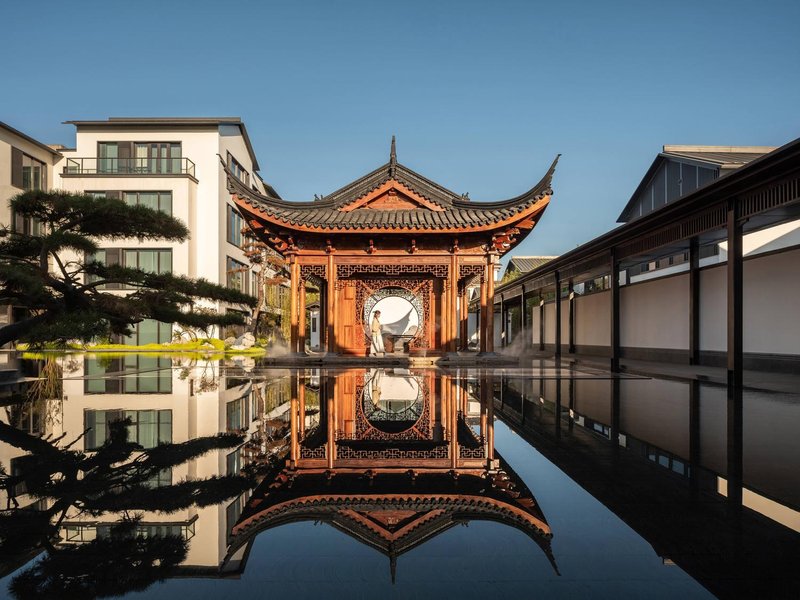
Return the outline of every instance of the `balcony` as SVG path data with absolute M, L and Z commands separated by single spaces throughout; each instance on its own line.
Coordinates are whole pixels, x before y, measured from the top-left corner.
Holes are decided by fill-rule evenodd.
M 195 178 L 195 164 L 189 158 L 92 158 L 68 158 L 62 172 L 63 175 L 72 176 L 90 175 L 129 176 L 170 176 L 181 175 Z

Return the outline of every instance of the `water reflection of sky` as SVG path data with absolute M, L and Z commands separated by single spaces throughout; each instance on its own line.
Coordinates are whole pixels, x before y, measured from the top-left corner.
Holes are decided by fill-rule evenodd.
M 300 397 L 305 409 L 295 423 L 310 451 L 324 447 L 327 403 L 358 412 L 382 378 L 388 385 L 379 395 L 393 397 L 391 384 L 413 376 L 434 404 L 415 413 L 420 434 L 403 442 L 420 440 L 434 450 L 449 443 L 440 424 L 455 423 L 456 407 L 466 426 L 483 435 L 486 390 L 494 390 L 494 448 L 531 495 L 553 533 L 550 547 L 559 575 L 533 539 L 507 524 L 473 520 L 438 533 L 397 558 L 396 581 L 392 582 L 389 557 L 327 524 L 308 521 L 287 523 L 254 535 L 242 572 L 217 579 L 213 564 L 203 565 L 202 578 L 186 571 L 128 597 L 172 598 L 182 594 L 214 598 L 289 594 L 293 597 L 496 597 L 497 593 L 560 598 L 588 597 L 709 598 L 708 581 L 693 579 L 681 565 L 696 575 L 708 562 L 693 562 L 692 548 L 680 547 L 687 539 L 674 531 L 725 510 L 725 497 L 718 486 L 725 473 L 724 387 L 705 385 L 693 388 L 686 382 L 627 377 L 614 383 L 601 369 L 561 370 L 545 364 L 538 370 L 495 372 L 489 382 L 479 372 L 385 372 L 376 385 L 373 372 L 361 371 L 350 388 L 345 373 L 307 373 L 297 380 L 297 372 L 210 367 L 159 369 L 151 359 L 141 371 L 137 360 L 86 365 L 65 382 L 64 423 L 86 423 L 84 409 L 128 411 L 171 408 L 171 440 L 178 443 L 194 435 L 208 435 L 230 428 L 245 430 L 252 440 L 269 430 L 269 440 L 258 448 L 289 448 L 289 404 Z M 745 403 L 745 504 L 775 520 L 745 518 L 745 541 L 776 539 L 775 557 L 768 556 L 769 546 L 748 549 L 762 554 L 762 561 L 785 559 L 786 548 L 800 549 L 800 537 L 776 523 L 791 524 L 799 493 L 794 466 L 799 453 L 792 426 L 798 405 L 791 395 L 752 392 Z M 248 511 L 246 497 L 189 513 L 198 515 L 189 544 L 204 546 L 221 559 L 225 554 L 224 531 Z M 205 476 L 235 472 L 247 463 L 255 447 L 250 441 L 251 450 L 220 454 L 177 475 Z M 705 546 L 713 548 L 718 534 L 721 554 L 730 535 L 723 520 L 696 531 Z M 689 484 L 698 485 L 710 504 L 669 506 L 669 499 L 688 497 Z M 603 490 L 603 477 L 618 472 L 629 478 L 623 491 Z M 255 408 L 253 391 L 271 386 L 275 395 L 261 414 Z M 392 448 L 394 429 L 369 440 L 370 448 Z M 622 446 L 615 453 L 609 449 L 615 417 Z M 660 506 L 654 504 L 652 524 L 641 521 L 661 493 L 667 500 Z M 358 426 L 342 438 L 358 447 Z M 618 408 L 613 410 L 611 388 L 621 395 Z M 0 595 L 6 591 L 11 575 L 0 580 Z M 554 414 L 560 409 L 561 417 L 557 436 Z M 627 475 L 633 472 L 643 475 L 641 481 Z M 277 394 L 278 381 L 288 384 Z M 426 430 L 424 419 L 436 423 Z M 354 396 L 365 393 L 363 404 Z M 329 391 L 339 384 L 338 396 Z

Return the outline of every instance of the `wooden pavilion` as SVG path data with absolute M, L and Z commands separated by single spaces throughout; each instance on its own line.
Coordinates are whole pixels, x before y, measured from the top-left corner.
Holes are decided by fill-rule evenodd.
M 493 352 L 493 319 L 494 275 L 497 259 L 525 237 L 540 219 L 552 196 L 551 183 L 558 157 L 538 184 L 516 198 L 494 202 L 475 202 L 451 191 L 397 162 L 394 137 L 389 162 L 336 191 L 308 202 L 292 202 L 253 191 L 228 170 L 227 179 L 231 198 L 255 236 L 288 259 L 291 290 L 291 352 L 305 351 L 305 288 L 309 282 L 320 289 L 323 347 L 330 353 L 365 356 L 370 346 L 369 323 L 376 309 L 394 315 L 386 324 L 388 349 L 413 354 L 435 355 L 467 348 L 467 287 L 480 284 L 480 351 Z
M 228 551 L 222 570 L 240 569 L 257 534 L 286 524 L 306 521 L 325 522 L 389 557 L 393 581 L 398 557 L 453 526 L 474 521 L 493 521 L 516 529 L 528 535 L 543 552 L 555 572 L 559 573 L 551 549 L 552 530 L 530 489 L 494 449 L 493 381 L 482 381 L 478 395 L 467 380 L 429 370 L 371 368 L 338 372 L 336 376 L 323 378 L 317 390 L 301 372 L 293 373 L 290 412 L 290 448 L 284 464 L 276 466 L 256 489 L 230 533 Z

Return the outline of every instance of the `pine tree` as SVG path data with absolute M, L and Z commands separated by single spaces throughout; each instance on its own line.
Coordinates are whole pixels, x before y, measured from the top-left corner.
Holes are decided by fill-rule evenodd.
M 196 280 L 168 273 L 153 273 L 129 266 L 104 264 L 92 257 L 99 250 L 97 240 L 137 239 L 141 242 L 158 240 L 183 242 L 189 237 L 189 231 L 181 221 L 162 212 L 139 205 L 131 206 L 121 200 L 60 192 L 29 191 L 12 198 L 10 203 L 13 214 L 39 223 L 40 235 L 28 235 L 4 229 L 0 232 L 0 301 L 27 309 L 30 316 L 0 329 L 0 346 L 13 341 L 41 344 L 47 342 L 64 343 L 71 340 L 89 341 L 93 338 L 132 334 L 131 326 L 147 318 L 197 328 L 243 324 L 243 318 L 237 311 L 224 314 L 205 311 L 192 311 L 198 298 L 255 307 L 256 298 L 200 279 Z M 107 291 L 109 285 L 131 291 L 124 295 Z

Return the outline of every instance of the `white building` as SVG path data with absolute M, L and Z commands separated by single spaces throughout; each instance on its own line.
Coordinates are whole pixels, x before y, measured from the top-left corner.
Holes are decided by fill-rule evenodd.
M 243 250 L 242 220 L 230 201 L 222 160 L 245 184 L 260 192 L 278 196 L 258 175 L 259 165 L 244 124 L 239 117 L 213 118 L 110 118 L 106 120 L 66 121 L 76 127 L 75 148 L 48 147 L 6 126 L 0 128 L 0 199 L 3 205 L 0 222 L 12 223 L 5 200 L 24 189 L 51 188 L 117 198 L 133 204 L 141 204 L 167 212 L 186 223 L 191 237 L 185 242 L 141 242 L 137 239 L 101 242 L 98 259 L 159 272 L 168 271 L 238 289 L 255 296 L 257 284 Z M 172 326 L 145 320 L 137 326 L 136 334 L 127 343 L 168 342 L 172 336 Z M 21 153 L 24 160 L 37 162 L 28 176 L 16 166 Z M 208 306 L 221 312 L 242 311 L 244 307 L 216 303 Z M 213 331 L 214 335 L 225 337 L 225 331 Z
M 56 147 L 48 146 L 0 121 L 0 226 L 11 226 L 20 231 L 31 232 L 35 224 L 19 219 L 15 219 L 11 212 L 9 201 L 12 197 L 24 191 L 54 188 L 57 165 L 62 157 Z M 13 320 L 13 308 L 8 305 L 0 305 L 0 328 Z

